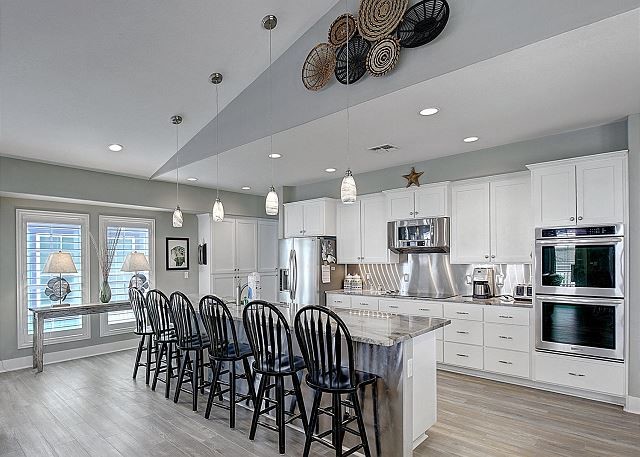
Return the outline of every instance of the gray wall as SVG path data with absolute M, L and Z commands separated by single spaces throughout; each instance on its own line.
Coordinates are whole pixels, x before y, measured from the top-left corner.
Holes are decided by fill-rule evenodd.
M 172 224 L 172 213 L 166 212 L 140 210 L 91 205 L 41 201 L 0 197 L 0 274 L 0 316 L 0 361 L 30 355 L 31 349 L 17 350 L 17 323 L 16 219 L 16 209 L 27 209 L 61 211 L 88 214 L 90 220 L 89 231 L 96 236 L 99 232 L 99 215 L 108 215 L 151 218 L 155 220 L 155 244 L 156 266 L 155 286 L 166 292 L 180 290 L 189 293 L 198 293 L 197 242 L 197 219 L 195 215 L 185 215 L 183 229 L 173 229 Z M 183 271 L 165 271 L 165 238 L 168 236 L 190 237 L 190 263 L 189 278 L 185 280 Z M 101 338 L 100 333 L 99 316 L 91 316 L 91 339 L 47 346 L 46 352 L 52 352 L 133 338 L 133 334 L 124 334 Z M 90 269 L 91 301 L 98 301 L 100 279 L 98 262 L 95 252 L 90 250 Z
M 615 123 L 578 130 L 517 143 L 414 163 L 382 170 L 359 174 L 354 170 L 359 195 L 406 186 L 406 180 L 401 176 L 409 172 L 409 166 L 415 166 L 417 171 L 425 171 L 420 183 L 427 183 L 471 178 L 526 170 L 525 166 L 528 164 L 625 149 L 627 148 L 627 121 L 623 120 Z M 325 196 L 336 198 L 340 197 L 341 176 L 334 180 L 301 186 L 289 187 L 284 195 L 290 202 Z
M 629 395 L 640 398 L 640 269 L 640 133 L 640 114 L 634 114 L 628 118 L 629 172 L 629 225 L 633 230 L 627 230 L 627 242 L 630 268 L 629 269 L 629 289 L 628 293 L 630 332 L 630 347 L 629 368 L 630 372 L 629 387 Z

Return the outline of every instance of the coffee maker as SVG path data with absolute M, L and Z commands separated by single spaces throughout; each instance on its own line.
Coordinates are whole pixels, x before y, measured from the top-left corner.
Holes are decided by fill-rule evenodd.
M 479 268 L 474 268 L 472 277 L 473 297 L 477 299 L 488 299 L 494 297 L 495 285 L 495 273 L 493 268 L 487 267 L 477 267 Z

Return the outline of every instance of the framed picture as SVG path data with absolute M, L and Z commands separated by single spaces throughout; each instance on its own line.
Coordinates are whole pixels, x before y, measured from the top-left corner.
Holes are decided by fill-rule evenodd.
M 189 270 L 189 238 L 180 238 L 166 237 L 166 270 Z

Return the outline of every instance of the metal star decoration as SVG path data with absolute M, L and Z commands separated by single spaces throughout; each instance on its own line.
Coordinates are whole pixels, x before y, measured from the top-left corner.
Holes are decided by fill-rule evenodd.
M 425 173 L 423 172 L 417 172 L 415 171 L 415 167 L 412 167 L 410 173 L 402 176 L 406 179 L 407 179 L 407 184 L 406 186 L 407 188 L 414 184 L 418 187 L 420 187 L 420 183 L 419 181 L 420 177 Z

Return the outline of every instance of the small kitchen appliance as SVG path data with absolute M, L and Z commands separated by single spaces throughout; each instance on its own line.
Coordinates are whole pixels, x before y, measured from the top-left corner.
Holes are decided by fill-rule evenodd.
M 435 217 L 429 218 L 413 219 L 389 222 L 388 225 L 388 246 L 391 251 L 398 253 L 416 254 L 417 253 L 448 253 L 450 249 L 449 217 Z
M 495 273 L 493 268 L 487 267 L 477 267 L 479 268 L 474 268 L 472 278 L 473 298 L 480 299 L 488 299 L 494 297 L 495 285 Z
M 512 294 L 515 300 L 523 301 L 527 301 L 531 302 L 533 298 L 533 288 L 531 284 L 518 284 L 514 286 Z

